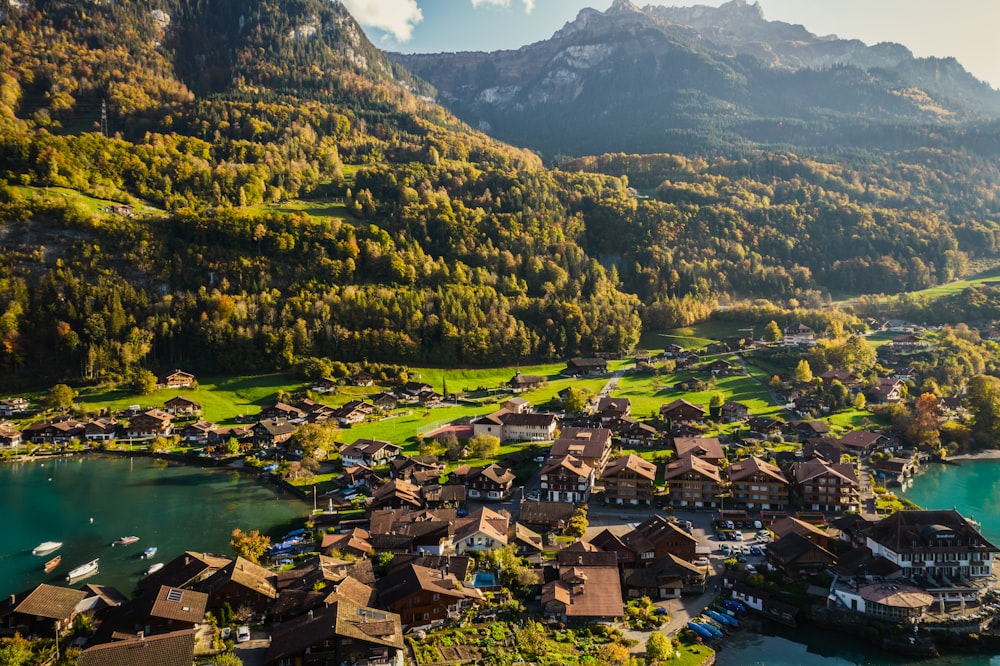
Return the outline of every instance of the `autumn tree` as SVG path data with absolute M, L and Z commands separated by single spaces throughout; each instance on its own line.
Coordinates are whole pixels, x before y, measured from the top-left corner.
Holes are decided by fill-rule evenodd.
M 940 430 L 941 410 L 938 397 L 934 393 L 927 392 L 920 395 L 914 405 L 914 413 L 912 422 L 906 431 L 907 437 L 913 442 L 930 447 L 932 449 L 937 449 L 940 444 Z
M 646 645 L 646 654 L 647 658 L 651 664 L 659 664 L 668 661 L 672 656 L 673 649 L 669 638 L 662 631 L 653 631 L 647 640 Z
M 581 538 L 585 535 L 589 526 L 589 522 L 587 516 L 587 505 L 582 505 L 576 509 L 567 521 L 564 532 L 567 536 Z
M 979 445 L 985 447 L 995 447 L 1000 436 L 1000 378 L 981 374 L 973 377 L 969 381 L 967 395 L 968 406 L 974 418 L 973 439 Z
M 140 395 L 150 395 L 156 391 L 158 381 L 156 375 L 148 369 L 140 369 L 136 374 L 132 384 L 133 390 Z
M 61 411 L 65 411 L 69 409 L 73 406 L 73 400 L 77 397 L 78 393 L 66 384 L 61 383 L 53 386 L 44 397 L 44 401 L 47 406 L 52 409 Z
M 812 381 L 813 377 L 813 372 L 808 361 L 803 358 L 797 364 L 795 372 L 795 378 L 797 382 L 807 383 Z
M 500 440 L 496 436 L 485 434 L 480 434 L 469 440 L 469 450 L 474 457 L 486 459 L 494 458 L 498 455 L 500 446 Z
M 575 387 L 569 387 L 566 391 L 562 403 L 566 412 L 577 414 L 583 413 L 586 409 L 590 401 L 591 395 L 587 390 Z
M 783 333 L 776 321 L 771 320 L 764 329 L 763 336 L 763 340 L 767 342 L 776 342 L 781 341 L 783 337 Z
M 328 422 L 326 423 L 307 423 L 298 427 L 295 432 L 295 439 L 303 453 L 303 458 L 311 458 L 318 461 L 327 458 L 332 452 L 336 451 L 336 441 L 340 432 L 337 427 Z
M 260 564 L 260 559 L 267 551 L 271 544 L 270 537 L 260 534 L 258 530 L 253 530 L 249 532 L 245 532 L 239 528 L 235 528 L 231 534 L 230 546 L 235 554 L 248 560 L 256 564 Z

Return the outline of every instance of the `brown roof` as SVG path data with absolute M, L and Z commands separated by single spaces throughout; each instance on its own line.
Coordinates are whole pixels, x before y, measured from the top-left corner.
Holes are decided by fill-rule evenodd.
M 677 461 L 668 464 L 664 477 L 668 480 L 691 472 L 695 472 L 718 483 L 721 483 L 720 472 L 719 468 L 712 464 L 696 456 L 688 455 Z
M 166 586 L 162 586 L 159 591 L 153 603 L 149 616 L 197 624 L 203 621 L 208 599 L 208 594 Z
M 257 593 L 272 599 L 277 598 L 278 594 L 277 585 L 277 578 L 274 573 L 241 557 L 237 557 L 236 559 L 210 577 L 202 587 L 209 595 L 231 581 Z
M 155 589 L 160 585 L 165 585 L 177 587 L 186 587 L 207 577 L 232 562 L 232 558 L 209 554 L 188 551 L 169 562 L 160 570 L 139 581 L 138 587 L 148 589 Z
M 359 581 L 349 576 L 341 581 L 335 584 L 332 591 L 323 600 L 324 604 L 329 605 L 336 602 L 345 600 L 363 606 L 368 606 L 374 603 L 377 596 L 376 592 L 373 587 Z
M 801 483 L 825 475 L 837 476 L 850 485 L 858 485 L 857 473 L 850 464 L 831 464 L 819 458 L 813 458 L 807 461 L 793 464 L 792 469 L 793 478 L 796 483 Z
M 76 666 L 149 666 L 153 663 L 157 666 L 190 666 L 194 661 L 195 629 L 152 636 L 118 641 L 87 648 L 78 657 Z
M 502 546 L 507 544 L 507 534 L 509 523 L 509 515 L 501 514 L 487 507 L 482 507 L 455 525 L 454 540 L 456 542 L 479 533 L 485 534 Z
M 590 466 L 578 458 L 572 455 L 562 457 L 551 457 L 541 472 L 541 474 L 552 474 L 561 470 L 565 470 L 572 474 L 582 477 L 588 477 L 594 471 Z
M 718 437 L 674 437 L 674 445 L 679 458 L 691 455 L 709 459 L 721 459 L 726 457 Z
M 305 653 L 307 649 L 338 637 L 399 649 L 404 648 L 400 618 L 398 614 L 356 604 L 347 600 L 341 600 L 333 605 L 280 625 L 273 632 L 264 663 L 274 663 L 283 659 L 289 659 Z
M 656 465 L 641 458 L 633 454 L 628 455 L 617 459 L 609 463 L 603 474 L 603 477 L 613 476 L 627 470 L 629 470 L 639 475 L 652 480 L 656 477 Z
M 922 608 L 929 607 L 934 601 L 934 596 L 918 588 L 896 583 L 886 583 L 882 582 L 861 586 L 858 590 L 858 594 L 867 602 L 872 602 L 887 606 L 899 608 Z
M 624 612 L 620 579 L 617 564 L 594 566 L 581 565 L 560 567 L 559 579 L 546 584 L 542 589 L 542 604 L 556 600 L 564 606 L 566 616 L 575 618 L 598 617 L 604 618 L 622 616 Z
M 45 584 L 40 584 L 12 609 L 15 613 L 57 620 L 71 618 L 78 603 L 88 596 L 88 592 Z
M 753 456 L 749 458 L 733 464 L 728 469 L 728 473 L 730 481 L 738 481 L 758 473 L 764 474 L 777 482 L 787 485 L 788 481 L 778 467 Z
M 392 572 L 380 580 L 378 585 L 380 605 L 390 605 L 400 600 L 405 599 L 418 592 L 425 590 L 456 599 L 471 598 L 482 598 L 481 593 L 474 588 L 466 588 L 454 575 L 412 564 L 410 564 L 400 569 Z

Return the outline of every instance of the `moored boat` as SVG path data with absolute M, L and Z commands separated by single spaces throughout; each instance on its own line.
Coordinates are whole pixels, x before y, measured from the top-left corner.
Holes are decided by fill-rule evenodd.
M 156 555 L 157 551 L 157 547 L 153 546 L 144 550 L 142 557 L 145 559 L 151 559 Z
M 125 536 L 118 539 L 113 542 L 111 546 L 124 545 L 129 545 L 135 543 L 139 541 L 139 537 L 134 535 L 130 536 Z
M 45 563 L 43 567 L 45 572 L 48 573 L 54 570 L 61 562 L 61 554 L 56 556 Z
M 164 563 L 156 563 L 151 565 L 147 571 L 145 575 L 150 575 L 158 571 L 164 567 Z
M 96 573 L 98 569 L 99 558 L 79 566 L 71 570 L 67 575 L 67 580 L 72 581 Z
M 61 542 L 48 541 L 40 544 L 32 550 L 32 555 L 40 556 L 48 554 L 62 547 L 63 543 Z

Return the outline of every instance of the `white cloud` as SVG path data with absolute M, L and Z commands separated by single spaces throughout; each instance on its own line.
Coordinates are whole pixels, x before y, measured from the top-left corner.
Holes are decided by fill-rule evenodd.
M 502 7 L 506 8 L 510 6 L 510 0 L 471 0 L 471 4 L 475 8 L 482 6 L 489 6 Z M 530 14 L 534 10 L 535 0 L 522 0 L 525 8 L 525 13 Z
M 358 22 L 365 26 L 379 29 L 391 34 L 398 42 L 405 42 L 411 39 L 414 26 L 424 19 L 416 0 L 341 0 Z

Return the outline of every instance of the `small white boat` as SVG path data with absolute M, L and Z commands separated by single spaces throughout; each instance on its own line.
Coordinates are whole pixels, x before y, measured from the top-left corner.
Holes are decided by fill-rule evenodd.
M 139 541 L 139 537 L 134 535 L 130 536 L 125 536 L 118 539 L 113 542 L 111 546 L 125 545 L 129 545 L 135 543 Z
M 142 557 L 145 559 L 151 559 L 156 555 L 157 551 L 157 547 L 153 546 L 144 550 Z
M 62 547 L 63 543 L 59 542 L 48 541 L 40 544 L 32 550 L 32 554 L 38 556 L 42 556 L 55 551 Z
M 79 566 L 71 570 L 67 575 L 67 580 L 72 582 L 74 580 L 88 576 L 97 572 L 99 559 L 95 559 L 87 563 Z
M 145 575 L 150 575 L 160 570 L 164 567 L 164 563 L 156 563 L 151 565 L 147 571 Z

